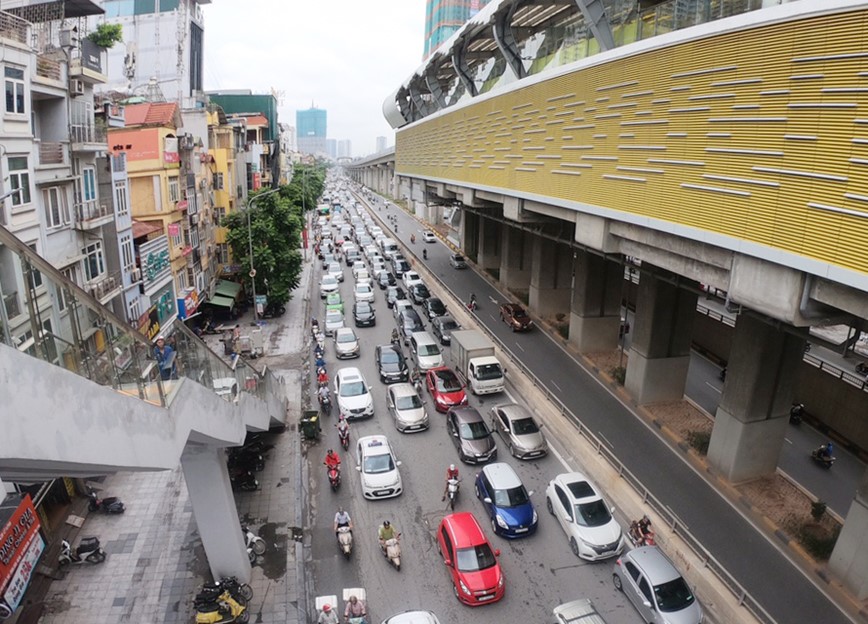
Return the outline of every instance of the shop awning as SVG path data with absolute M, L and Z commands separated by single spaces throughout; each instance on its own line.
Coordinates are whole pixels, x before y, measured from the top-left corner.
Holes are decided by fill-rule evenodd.
M 226 280 L 218 280 L 215 290 L 215 295 L 236 299 L 242 288 L 241 284 Z
M 219 307 L 230 309 L 234 306 L 235 302 L 234 302 L 233 298 L 219 295 L 215 295 L 209 299 L 207 303 L 214 306 Z

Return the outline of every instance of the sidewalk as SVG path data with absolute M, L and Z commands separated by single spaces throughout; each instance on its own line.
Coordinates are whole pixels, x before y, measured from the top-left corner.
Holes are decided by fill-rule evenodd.
M 88 624 L 108 622 L 159 622 L 167 624 L 188 624 L 196 620 L 192 600 L 200 585 L 212 579 L 198 532 L 180 466 L 170 472 L 111 475 L 102 485 L 101 495 L 119 496 L 127 506 L 125 514 L 117 516 L 89 514 L 73 542 L 74 546 L 82 536 L 97 535 L 109 556 L 102 565 L 74 567 L 60 573 L 64 578 L 52 582 L 45 598 L 41 624 Z M 285 432 L 267 435 L 274 448 L 266 453 L 266 468 L 256 475 L 261 487 L 257 492 L 235 492 L 239 519 L 265 539 L 269 548 L 254 566 L 251 582 L 254 596 L 249 606 L 251 622 L 267 624 L 307 622 L 302 560 L 302 521 L 306 494 L 302 484 L 302 457 L 297 427 L 301 406 L 300 381 L 308 354 L 304 342 L 312 264 L 305 263 L 300 284 L 283 317 L 261 322 L 266 348 L 264 357 L 250 362 L 258 368 L 266 364 L 273 374 L 284 377 L 289 407 Z M 220 336 L 205 336 L 210 347 L 224 358 Z M 237 321 L 244 327 L 252 321 L 252 312 Z M 44 561 L 53 568 L 55 561 Z

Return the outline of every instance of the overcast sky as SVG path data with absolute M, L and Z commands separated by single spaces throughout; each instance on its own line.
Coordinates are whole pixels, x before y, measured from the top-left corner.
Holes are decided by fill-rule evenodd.
M 203 6 L 205 18 L 205 90 L 250 89 L 255 93 L 283 92 L 283 100 L 279 108 L 279 121 L 295 126 L 295 112 L 315 106 L 327 110 L 328 138 L 351 140 L 353 157 L 374 153 L 376 136 L 386 136 L 388 145 L 394 145 L 394 133 L 382 115 L 382 102 L 421 64 L 424 47 L 424 22 L 425 0 L 229 0 L 216 0 Z

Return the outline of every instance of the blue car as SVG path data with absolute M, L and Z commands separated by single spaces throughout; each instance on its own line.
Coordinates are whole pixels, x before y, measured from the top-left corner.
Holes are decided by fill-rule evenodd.
M 505 463 L 493 463 L 486 466 L 476 475 L 475 490 L 477 496 L 483 504 L 490 518 L 492 530 L 497 534 L 507 538 L 521 538 L 532 534 L 537 530 L 538 516 L 530 499 L 532 492 L 528 492 L 511 466 Z

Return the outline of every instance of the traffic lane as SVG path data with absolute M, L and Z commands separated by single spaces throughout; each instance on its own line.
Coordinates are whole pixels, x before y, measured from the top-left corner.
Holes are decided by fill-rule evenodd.
M 577 363 L 553 342 L 536 331 L 519 336 L 525 341 L 520 351 L 517 346 L 513 352 L 548 385 L 583 422 L 616 447 L 616 455 L 635 474 L 639 475 L 647 487 L 682 520 L 713 555 L 780 621 L 797 621 L 806 616 L 828 621 L 848 621 L 836 608 L 829 608 L 830 601 L 775 548 L 705 482 L 700 478 L 665 444 L 589 376 L 576 373 Z M 497 291 L 473 271 L 456 271 L 453 288 L 475 288 L 494 297 Z M 496 318 L 483 316 L 485 301 L 476 315 L 501 339 L 507 338 L 506 345 L 515 344 L 517 338 Z M 574 388 L 578 381 L 581 387 L 579 392 L 564 393 L 563 388 Z M 787 601 L 780 601 L 781 587 L 789 589 Z M 757 554 L 767 567 L 757 565 Z M 737 543 L 743 548 L 732 548 Z

